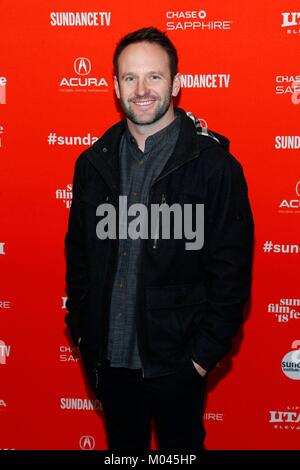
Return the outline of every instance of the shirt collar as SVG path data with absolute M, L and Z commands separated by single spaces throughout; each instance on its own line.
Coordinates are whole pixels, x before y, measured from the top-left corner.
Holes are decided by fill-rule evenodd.
M 139 148 L 136 139 L 132 135 L 128 127 L 127 121 L 126 120 L 125 133 L 126 138 L 128 144 L 134 148 L 139 150 L 142 154 L 148 153 L 153 147 L 159 145 L 160 143 L 168 140 L 170 135 L 175 131 L 180 124 L 181 117 L 179 113 L 175 109 L 175 117 L 172 122 L 162 129 L 151 135 L 146 138 L 144 153 Z

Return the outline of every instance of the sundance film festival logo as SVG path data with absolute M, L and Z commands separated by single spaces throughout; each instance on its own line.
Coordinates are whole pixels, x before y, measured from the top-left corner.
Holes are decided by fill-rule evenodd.
M 208 13 L 204 10 L 197 10 L 185 11 L 166 11 L 166 20 L 167 18 L 166 26 L 167 30 L 187 31 L 192 30 L 204 31 L 219 30 L 230 30 L 232 25 L 232 20 L 227 20 L 213 19 L 206 14 Z
M 50 12 L 50 26 L 61 27 L 61 26 L 74 27 L 78 26 L 85 27 L 95 26 L 97 27 L 110 26 L 111 18 L 111 12 L 87 11 L 89 12 L 76 12 L 69 11 L 65 12 Z
M 282 199 L 279 205 L 279 208 L 278 212 L 283 213 L 299 213 L 300 211 L 300 180 L 296 182 L 295 187 L 295 197 L 291 199 Z
M 79 57 L 75 59 L 73 66 L 75 73 L 78 76 L 65 77 L 61 80 L 59 86 L 61 91 L 69 91 L 97 92 L 108 91 L 108 83 L 104 77 L 92 77 L 88 75 L 91 73 L 92 67 L 91 62 L 88 58 L 84 57 Z
M 96 210 L 96 215 L 103 217 L 97 224 L 96 229 L 97 237 L 102 240 L 109 238 L 112 239 L 117 239 L 117 222 L 119 231 L 119 239 L 125 239 L 129 238 L 135 240 L 139 238 L 146 239 L 150 238 L 154 240 L 153 248 L 157 247 L 157 241 L 161 232 L 162 239 L 170 239 L 174 234 L 174 239 L 181 239 L 184 237 L 189 240 L 196 240 L 193 242 L 186 242 L 185 245 L 186 250 L 198 250 L 202 248 L 204 243 L 204 204 L 183 204 L 183 212 L 181 205 L 175 203 L 170 206 L 165 202 L 158 204 L 151 204 L 150 214 L 151 218 L 150 227 L 148 227 L 148 207 L 141 203 L 132 204 L 127 208 L 127 196 L 119 196 L 119 220 L 117 221 L 116 209 L 112 204 L 106 203 L 100 204 Z M 173 234 L 171 234 L 171 212 L 174 223 Z M 193 206 L 195 206 L 195 221 L 193 219 Z M 135 217 L 128 222 L 128 217 Z M 195 230 L 193 230 L 193 221 L 195 224 Z
M 95 440 L 93 436 L 85 435 L 87 436 L 81 436 L 80 440 L 79 441 L 79 445 L 82 450 L 93 450 L 95 447 Z
M 281 430 L 288 430 L 293 431 L 300 430 L 300 406 L 288 406 L 286 410 L 276 411 L 273 410 L 269 412 L 269 423 L 272 424 L 274 429 Z
M 11 350 L 11 346 L 7 345 L 6 345 L 4 341 L 0 340 L 0 365 L 6 365 L 7 361 L 7 359 L 10 355 Z
M 267 311 L 270 314 L 276 319 L 278 323 L 287 323 L 291 320 L 300 320 L 300 299 L 298 298 L 293 299 L 285 298 L 281 298 L 278 303 L 272 303 L 268 304 Z
M 295 380 L 300 380 L 300 340 L 296 340 L 292 343 L 291 348 L 292 350 L 286 354 L 282 360 L 282 361 L 281 365 L 283 373 L 290 379 Z
M 299 34 L 300 32 L 300 12 L 283 12 L 285 13 L 281 13 L 282 17 L 282 22 L 281 27 L 285 30 L 287 34 Z
M 0 104 L 6 104 L 6 87 L 7 81 L 6 77 L 2 76 L 0 76 Z
M 67 209 L 68 209 L 71 207 L 72 199 L 72 189 L 73 185 L 71 184 L 67 184 L 66 189 L 56 189 L 55 195 L 56 199 L 61 200 L 64 204 Z

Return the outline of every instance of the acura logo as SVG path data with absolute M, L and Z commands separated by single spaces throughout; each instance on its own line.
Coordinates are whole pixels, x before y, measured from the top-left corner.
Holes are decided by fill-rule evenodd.
M 91 69 L 91 63 L 89 59 L 82 57 L 78 58 L 74 61 L 74 68 L 75 72 L 79 75 L 87 75 L 90 73 Z
M 95 446 L 95 439 L 92 437 L 94 436 L 82 436 L 80 439 L 79 443 L 82 450 L 93 450 Z
M 296 194 L 299 198 L 300 196 L 300 182 L 299 180 L 296 184 Z

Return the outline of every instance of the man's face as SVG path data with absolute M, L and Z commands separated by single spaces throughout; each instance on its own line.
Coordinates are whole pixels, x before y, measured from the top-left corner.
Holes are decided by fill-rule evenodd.
M 123 110 L 127 117 L 134 123 L 140 125 L 146 125 L 153 124 L 164 116 L 168 111 L 172 103 L 172 96 L 176 96 L 179 92 L 180 84 L 179 74 L 177 74 L 172 83 L 171 79 L 169 59 L 168 55 L 164 49 L 158 45 L 145 42 L 128 45 L 120 55 L 118 60 L 119 70 L 118 79 L 114 77 L 115 90 Z

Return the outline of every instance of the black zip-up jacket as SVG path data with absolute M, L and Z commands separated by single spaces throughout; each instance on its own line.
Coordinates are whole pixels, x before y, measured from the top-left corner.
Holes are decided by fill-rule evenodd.
M 250 294 L 254 225 L 247 192 L 247 186 L 241 165 L 229 152 L 229 140 L 219 134 L 201 129 L 198 121 L 194 122 L 183 109 L 177 108 L 182 117 L 179 136 L 173 153 L 160 174 L 151 185 L 148 203 L 149 212 L 151 203 L 204 204 L 204 246 L 198 250 L 185 250 L 186 238 L 178 239 L 143 239 L 140 259 L 136 319 L 138 345 L 143 367 L 143 377 L 154 377 L 167 374 L 178 369 L 184 362 L 192 359 L 209 372 L 229 352 L 232 340 L 243 320 L 243 307 Z M 115 205 L 118 221 L 118 203 L 120 181 L 118 159 L 119 142 L 126 122 L 122 120 L 113 126 L 89 148 L 82 153 L 76 161 L 73 182 L 73 197 L 65 240 L 67 268 L 66 274 L 67 310 L 66 321 L 75 345 L 80 341 L 80 348 L 90 384 L 95 390 L 98 385 L 98 374 L 104 364 L 108 335 L 109 307 L 118 253 L 118 229 L 116 238 L 98 239 L 95 228 L 100 219 L 96 214 L 97 205 L 105 202 Z

